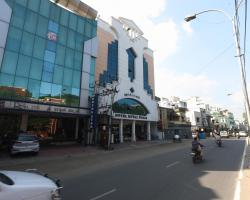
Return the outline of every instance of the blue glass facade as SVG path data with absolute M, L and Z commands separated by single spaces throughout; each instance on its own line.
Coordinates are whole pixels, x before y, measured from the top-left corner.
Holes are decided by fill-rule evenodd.
M 0 69 L 0 98 L 16 100 L 33 101 L 44 103 L 59 104 L 72 107 L 79 107 L 80 100 L 81 80 L 83 57 L 83 50 L 84 42 L 96 36 L 97 22 L 93 20 L 79 16 L 56 5 L 48 0 L 5 0 L 12 10 L 12 14 L 2 63 Z M 94 82 L 95 57 L 91 61 L 90 83 Z M 94 93 L 91 88 L 89 90 L 90 94 Z
M 153 95 L 153 92 L 149 84 L 148 77 L 148 63 L 144 57 L 143 58 L 143 84 L 144 88 L 147 92 L 148 94 Z
M 135 78 L 135 58 L 137 57 L 136 54 L 132 48 L 130 48 L 126 50 L 128 55 L 128 78 L 129 76 L 131 83 Z
M 106 83 L 110 83 L 115 80 L 118 80 L 118 41 L 116 40 L 109 44 L 108 45 L 108 54 L 107 67 L 107 71 L 105 71 L 101 74 L 100 75 L 99 80 L 102 86 L 103 84 L 103 87 Z

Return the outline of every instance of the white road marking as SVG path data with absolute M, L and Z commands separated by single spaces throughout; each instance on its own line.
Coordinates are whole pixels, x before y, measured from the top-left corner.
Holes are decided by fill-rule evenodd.
M 239 184 L 241 184 L 241 180 L 243 177 L 243 169 L 245 158 L 247 146 L 248 143 L 246 141 L 245 145 L 244 150 L 242 157 L 240 168 L 239 174 L 238 177 L 236 184 L 236 186 L 234 194 L 234 200 L 240 200 L 241 185 Z
M 181 162 L 177 161 L 175 162 L 170 164 L 165 167 L 168 168 L 169 168 L 180 163 Z
M 102 194 L 90 199 L 91 200 L 96 200 L 108 195 L 116 191 L 115 187 L 114 189 L 111 190 Z

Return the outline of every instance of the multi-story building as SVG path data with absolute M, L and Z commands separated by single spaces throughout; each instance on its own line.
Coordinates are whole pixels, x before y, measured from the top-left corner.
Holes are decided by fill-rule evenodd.
M 106 109 L 112 107 L 112 134 L 116 135 L 119 141 L 122 142 L 125 140 L 135 141 L 139 139 L 150 140 L 153 133 L 156 132 L 156 128 L 158 117 L 157 108 L 157 104 L 155 100 L 154 83 L 154 67 L 153 52 L 148 46 L 148 41 L 145 37 L 144 39 L 142 30 L 131 20 L 122 17 L 118 18 L 113 17 L 110 24 L 100 19 L 98 22 L 98 28 L 97 35 L 99 39 L 99 43 L 98 56 L 96 62 L 96 68 L 95 79 L 99 86 L 98 90 L 99 96 L 99 112 L 100 116 L 99 123 L 99 133 L 106 132 L 108 131 L 107 124 L 111 109 L 106 112 Z M 115 95 L 109 93 L 113 85 L 115 85 L 116 89 Z
M 75 139 L 79 133 L 81 133 L 88 128 L 87 122 L 89 117 L 89 96 L 93 96 L 93 86 L 95 70 L 95 58 L 97 54 L 97 40 L 96 36 L 97 30 L 96 11 L 92 8 L 78 0 L 56 0 L 52 1 L 46 0 L 0 0 L 0 123 L 0 127 L 1 133 L 8 132 L 16 132 L 21 130 L 35 133 L 44 137 L 51 136 L 68 140 Z

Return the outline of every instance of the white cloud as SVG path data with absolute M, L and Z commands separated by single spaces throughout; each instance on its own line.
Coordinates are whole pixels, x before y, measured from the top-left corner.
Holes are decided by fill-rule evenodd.
M 182 28 L 185 29 L 183 30 L 189 34 L 192 34 L 193 33 L 193 29 L 191 28 L 190 23 L 184 21 L 182 24 Z
M 109 21 L 111 16 L 118 17 L 124 17 L 133 20 L 139 27 L 144 33 L 144 36 L 149 40 L 149 46 L 154 52 L 155 61 L 155 65 L 158 65 L 164 61 L 167 57 L 171 55 L 176 51 L 178 39 L 178 31 L 177 27 L 175 23 L 172 19 L 161 19 L 161 22 L 157 22 L 156 17 L 159 17 L 165 11 L 166 7 L 166 0 L 143 1 L 127 0 L 107 0 L 103 1 L 97 0 L 84 0 L 84 2 L 92 7 L 98 11 L 100 18 L 106 21 Z

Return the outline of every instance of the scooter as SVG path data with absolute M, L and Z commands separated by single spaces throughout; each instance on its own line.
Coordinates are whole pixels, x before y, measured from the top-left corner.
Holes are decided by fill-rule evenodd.
M 192 150 L 191 154 L 193 163 L 196 163 L 197 161 L 201 162 L 203 160 L 202 151 L 194 150 Z

